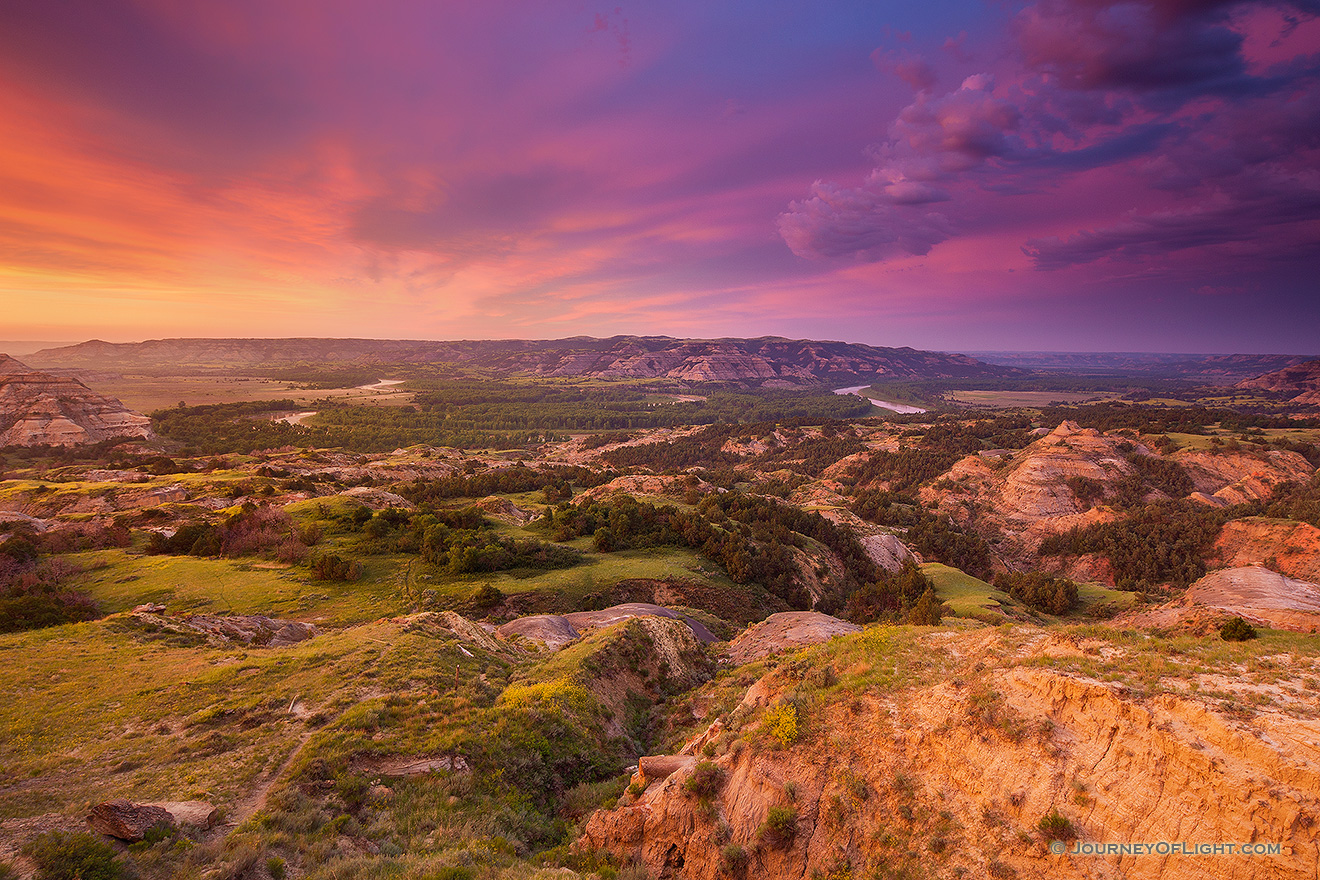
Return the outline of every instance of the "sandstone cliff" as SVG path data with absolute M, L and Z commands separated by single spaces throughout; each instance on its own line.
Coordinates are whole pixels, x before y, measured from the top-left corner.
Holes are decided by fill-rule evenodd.
M 1117 640 L 1018 628 L 1011 632 L 936 633 L 921 638 L 908 650 L 928 652 L 926 683 L 899 690 L 858 686 L 857 664 L 907 663 L 886 653 L 894 644 L 876 630 L 840 638 L 757 680 L 706 751 L 715 753 L 717 791 L 704 801 L 683 786 L 700 769 L 691 762 L 676 762 L 674 773 L 589 820 L 577 845 L 639 860 L 657 878 L 878 876 L 1072 878 L 1315 878 L 1317 859 L 1316 815 L 1320 808 L 1320 706 L 1302 682 L 1315 671 L 1316 657 L 1285 657 L 1267 685 L 1206 672 L 1202 684 L 1234 693 L 1225 700 L 1097 681 L 1083 670 L 1138 668 L 1141 647 Z M 1073 834 L 1084 844 L 1248 842 L 1279 846 L 1271 855 L 1072 855 L 1051 852 L 1051 836 L 1074 848 Z M 786 696 L 801 707 L 803 730 L 797 742 L 782 748 L 758 727 L 759 712 Z M 813 666 L 841 679 L 834 690 L 812 698 L 799 682 Z M 1254 688 L 1287 694 L 1249 710 L 1232 701 Z M 872 643 L 848 653 L 848 641 Z
M 149 419 L 126 408 L 117 400 L 95 393 L 77 380 L 32 370 L 18 361 L 5 355 L 0 355 L 0 446 L 77 445 L 94 443 L 114 438 L 153 437 Z
M 1134 626 L 1167 628 L 1177 627 L 1199 633 L 1211 633 L 1232 617 L 1240 617 L 1260 626 L 1309 633 L 1320 631 L 1320 585 L 1291 578 L 1261 566 L 1245 566 L 1215 571 L 1198 580 L 1178 599 L 1155 608 L 1128 616 L 1123 623 Z
M 1226 568 L 1266 564 L 1285 575 L 1302 580 L 1320 583 L 1320 530 L 1307 523 L 1254 517 L 1227 522 L 1215 543 L 1213 563 Z

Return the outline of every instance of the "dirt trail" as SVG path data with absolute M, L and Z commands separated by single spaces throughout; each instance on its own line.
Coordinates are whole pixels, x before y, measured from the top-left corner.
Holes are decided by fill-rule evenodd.
M 209 841 L 223 836 L 233 829 L 245 823 L 264 807 L 269 794 L 276 782 L 283 778 L 314 734 L 314 730 L 307 729 L 299 737 L 297 743 L 283 762 L 274 770 L 266 775 L 259 784 L 233 805 L 226 813 L 227 821 L 214 827 L 207 832 L 202 840 Z

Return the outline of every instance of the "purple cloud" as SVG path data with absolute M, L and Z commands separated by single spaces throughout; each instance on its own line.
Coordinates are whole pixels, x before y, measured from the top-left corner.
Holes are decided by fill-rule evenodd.
M 895 53 L 877 50 L 871 54 L 871 60 L 879 70 L 892 73 L 917 92 L 932 90 L 937 81 L 937 75 L 933 67 L 923 59 L 909 52 Z
M 779 217 L 778 226 L 781 235 L 794 253 L 804 258 L 841 257 L 875 261 L 901 255 L 925 255 L 937 244 L 952 236 L 954 231 L 947 217 L 940 213 L 913 209 L 920 201 L 898 201 L 903 196 L 910 197 L 914 191 L 904 182 L 889 185 L 899 190 L 898 198 L 886 192 L 889 187 L 848 189 L 817 182 L 810 198 L 790 204 L 790 210 Z
M 1261 10 L 1275 10 L 1281 38 L 1320 10 L 1316 0 L 1037 0 L 1014 18 L 1018 70 L 1000 73 L 1001 87 L 987 74 L 973 74 L 952 92 L 936 96 L 910 55 L 877 52 L 872 59 L 917 88 L 915 99 L 897 115 L 886 140 L 869 150 L 877 165 L 860 188 L 817 182 L 808 200 L 792 203 L 778 223 L 784 239 L 799 256 L 885 260 L 897 254 L 924 254 L 955 235 L 986 231 L 989 198 L 1048 191 L 1058 197 L 1087 179 L 1112 178 L 1093 228 L 1031 237 L 1021 249 L 1042 271 L 1112 259 L 1125 263 L 1177 252 L 1238 246 L 1258 255 L 1285 258 L 1308 250 L 1320 221 L 1320 58 L 1303 50 L 1273 67 L 1249 64 L 1244 49 L 1248 27 L 1261 27 Z M 920 215 L 912 208 L 937 198 L 948 203 L 938 215 Z M 993 216 L 1014 212 L 1015 203 L 1000 201 Z M 1026 226 L 1047 224 L 1025 213 L 1017 222 Z M 1126 212 L 1113 213 L 1124 197 L 1130 202 Z
M 1209 85 L 1241 77 L 1245 68 L 1240 53 L 1243 36 L 1227 26 L 1226 15 L 1234 0 L 1155 0 L 1115 2 L 1111 0 L 1044 0 L 1022 11 L 1017 20 L 1019 45 L 1029 67 L 1054 79 L 1065 88 L 1084 90 L 1128 89 L 1138 91 Z
M 861 187 L 851 188 L 817 182 L 809 199 L 793 202 L 778 220 L 778 229 L 793 253 L 810 258 L 843 256 L 871 261 L 904 255 L 923 255 L 955 234 L 954 226 L 944 213 L 917 210 L 918 206 L 951 200 L 952 196 L 939 182 L 1021 149 L 1011 136 L 1020 116 L 1015 107 L 990 95 L 993 81 L 987 74 L 968 77 L 957 91 L 933 100 L 923 92 L 904 110 L 890 130 L 890 140 L 873 152 L 884 164 L 873 170 Z

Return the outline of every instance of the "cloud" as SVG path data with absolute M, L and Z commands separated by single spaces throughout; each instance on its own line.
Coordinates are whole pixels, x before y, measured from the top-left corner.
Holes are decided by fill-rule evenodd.
M 1083 90 L 1118 89 L 1145 91 L 1193 86 L 1203 88 L 1241 78 L 1245 68 L 1240 53 L 1243 36 L 1227 26 L 1227 12 L 1234 0 L 1043 0 L 1021 11 L 1016 22 L 1019 44 L 1028 67 L 1049 76 L 1064 87 Z
M 1274 46 L 1320 10 L 1317 0 L 1039 0 L 1023 9 L 1012 22 L 1017 68 L 966 76 L 957 90 L 937 95 L 911 54 L 874 53 L 873 60 L 905 78 L 918 92 L 889 127 L 886 139 L 868 150 L 877 164 L 859 187 L 818 182 L 779 219 L 779 230 L 798 256 L 883 261 L 899 255 L 923 255 L 957 235 L 986 234 L 990 218 L 1024 212 L 1015 221 L 1024 226 L 1056 226 L 1057 232 L 1033 235 L 1020 248 L 1041 271 L 1109 261 L 1126 264 L 1199 249 L 1226 257 L 1233 249 L 1280 260 L 1310 252 L 1320 218 L 1316 167 L 1320 169 L 1320 56 L 1298 44 L 1290 57 L 1250 69 L 1243 55 L 1245 21 L 1278 29 Z M 1053 214 L 1088 212 L 1095 219 L 1089 229 L 1059 228 L 1061 221 L 1012 198 L 1029 193 L 1048 193 Z M 1085 186 L 1095 206 L 1069 206 L 1069 192 Z M 938 215 L 919 209 L 932 201 L 944 202 Z M 1101 179 L 1112 181 L 1107 190 L 1094 190 Z
M 877 50 L 871 54 L 871 61 L 879 70 L 892 73 L 916 91 L 931 91 L 937 82 L 937 75 L 933 67 L 923 59 L 909 52 L 896 53 Z
M 957 91 L 936 99 L 923 93 L 901 113 L 890 130 L 890 141 L 874 150 L 874 155 L 885 163 L 871 171 L 861 187 L 850 188 L 817 181 L 809 198 L 793 202 L 778 219 L 779 232 L 794 253 L 805 258 L 840 257 L 874 261 L 899 256 L 928 254 L 933 247 L 956 234 L 954 225 L 944 213 L 919 210 L 920 206 L 951 200 L 952 194 L 939 183 L 1022 148 L 1012 135 L 1020 115 L 1015 107 L 992 96 L 993 79 L 986 74 L 967 77 Z
M 872 171 L 862 187 L 851 188 L 816 182 L 808 199 L 794 202 L 778 219 L 779 232 L 795 255 L 808 258 L 844 257 L 872 262 L 899 256 L 926 255 L 935 246 L 955 235 L 955 226 L 945 213 L 919 210 L 920 206 L 952 199 L 951 193 L 938 184 L 955 174 L 977 168 L 992 158 L 1004 156 L 1021 149 L 1011 136 L 1020 116 L 1015 107 L 992 96 L 993 80 L 987 76 L 969 76 L 958 90 L 935 100 L 922 92 L 914 103 L 904 109 L 890 131 L 890 141 L 873 151 L 885 163 Z
M 913 169 L 920 168 L 927 174 L 965 171 L 978 167 L 988 159 L 1006 156 L 1021 150 L 1013 135 L 1021 120 L 1021 113 L 1015 105 L 993 97 L 993 78 L 986 74 L 976 74 L 966 78 L 959 89 L 939 99 L 929 100 L 923 96 L 903 110 L 891 130 L 890 153 L 904 157 L 904 164 Z
M 1187 207 L 1132 215 L 1113 225 L 1064 237 L 1056 236 L 1030 240 L 1022 248 L 1039 269 L 1052 270 L 1108 259 L 1124 261 L 1167 255 L 1182 251 L 1232 245 L 1236 256 L 1248 254 L 1257 259 L 1315 259 L 1320 253 L 1320 176 L 1275 178 L 1266 171 L 1237 181 L 1231 191 L 1221 191 L 1209 200 Z
M 794 253 L 804 258 L 845 257 L 863 260 L 876 260 L 905 255 L 925 255 L 937 244 L 952 236 L 954 231 L 947 217 L 940 213 L 916 210 L 912 207 L 923 201 L 899 201 L 905 196 L 909 197 L 923 186 L 901 182 L 878 189 L 863 188 L 849 189 L 817 182 L 810 198 L 792 204 L 778 219 L 779 232 Z M 891 188 L 898 189 L 898 197 L 885 191 Z
M 578 172 L 562 168 L 542 167 L 519 173 L 472 173 L 450 182 L 396 176 L 383 193 L 363 202 L 351 214 L 350 234 L 361 243 L 393 249 L 421 249 L 447 253 L 494 253 L 506 250 L 517 237 L 544 227 L 547 218 L 579 201 L 585 182 Z

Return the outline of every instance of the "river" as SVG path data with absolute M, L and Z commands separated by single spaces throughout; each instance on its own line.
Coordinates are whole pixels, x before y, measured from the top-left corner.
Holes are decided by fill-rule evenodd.
M 373 384 L 358 386 L 358 390 L 384 390 L 395 385 L 402 384 L 404 380 L 395 380 L 383 379 Z
M 868 397 L 867 400 L 873 405 L 902 414 L 926 413 L 926 409 L 914 406 L 889 402 Z M 833 394 L 852 394 L 860 396 L 859 392 L 871 386 L 868 385 L 858 386 L 834 389 Z

